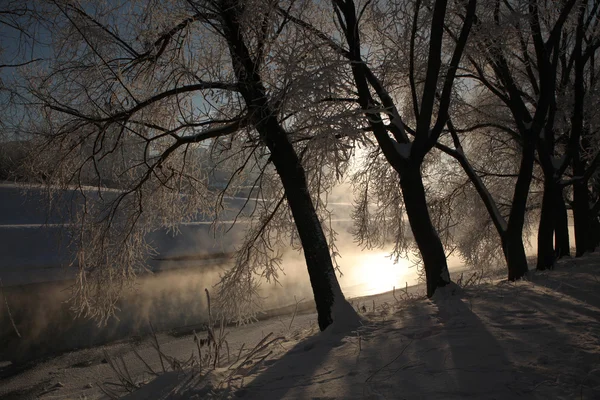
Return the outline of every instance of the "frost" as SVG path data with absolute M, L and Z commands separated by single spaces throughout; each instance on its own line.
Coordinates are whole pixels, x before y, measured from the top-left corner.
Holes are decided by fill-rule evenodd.
M 451 282 L 445 286 L 436 288 L 431 300 L 435 303 L 442 301 L 446 301 L 451 298 L 461 295 L 463 292 L 461 288 L 454 282 Z

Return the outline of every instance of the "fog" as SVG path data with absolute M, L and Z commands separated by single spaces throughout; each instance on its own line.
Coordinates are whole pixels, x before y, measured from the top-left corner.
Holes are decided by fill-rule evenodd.
M 6 212 L 0 212 L 0 240 L 7 245 L 2 257 L 0 276 L 4 283 L 3 294 L 6 301 L 0 298 L 0 361 L 38 356 L 80 347 L 87 347 L 131 336 L 142 336 L 148 333 L 150 321 L 158 330 L 165 331 L 185 327 L 201 327 L 206 320 L 207 312 L 205 288 L 214 293 L 221 273 L 231 266 L 231 260 L 227 258 L 234 250 L 245 227 L 241 223 L 226 234 L 214 235 L 207 223 L 181 225 L 179 234 L 175 235 L 162 231 L 154 233 L 151 239 L 161 254 L 149 261 L 154 273 L 139 277 L 135 286 L 127 290 L 119 304 L 119 309 L 106 326 L 100 326 L 83 316 L 76 317 L 69 307 L 70 283 L 68 270 L 59 266 L 65 264 L 64 244 L 68 241 L 64 231 L 51 226 L 43 226 L 39 216 L 23 211 L 18 194 L 13 187 L 2 206 Z M 357 297 L 375 294 L 418 283 L 418 273 L 411 258 L 400 259 L 396 265 L 389 256 L 389 248 L 366 250 L 355 243 L 350 231 L 348 188 L 343 186 L 329 198 L 335 211 L 333 228 L 337 231 L 340 269 L 338 277 L 346 297 Z M 313 296 L 302 251 L 283 249 L 282 271 L 277 282 L 262 282 L 260 294 L 264 311 L 293 304 L 301 300 L 311 301 Z M 452 255 L 448 260 L 451 273 L 462 267 L 460 259 Z M 18 339 L 8 316 L 7 303 L 22 337 Z M 536 235 L 530 237 L 528 253 L 535 254 Z M 20 210 L 21 216 L 17 219 L 11 211 Z M 1 221 L 2 214 L 9 220 Z M 22 219 L 27 225 L 18 225 Z M 573 244 L 572 226 L 570 233 Z
M 159 331 L 168 331 L 177 328 L 191 327 L 200 328 L 207 318 L 205 288 L 214 293 L 220 274 L 231 266 L 231 261 L 222 257 L 230 248 L 222 244 L 231 242 L 241 231 L 232 230 L 227 237 L 214 237 L 205 225 L 184 226 L 178 236 L 156 234 L 155 239 L 162 237 L 161 247 L 170 249 L 150 262 L 156 273 L 139 277 L 135 286 L 125 292 L 115 316 L 103 327 L 82 316 L 76 317 L 69 307 L 70 280 L 4 287 L 4 293 L 22 337 L 17 338 L 9 321 L 5 305 L 0 306 L 1 334 L 0 359 L 5 360 L 29 358 L 76 348 L 88 347 L 131 336 L 142 336 L 148 334 L 150 321 Z M 338 260 L 340 267 L 339 280 L 346 297 L 354 297 L 370 295 L 417 283 L 418 275 L 410 260 L 402 259 L 395 265 L 387 249 L 364 250 L 355 244 L 346 229 L 348 223 L 343 223 L 344 227 L 337 227 L 339 231 L 338 247 L 341 256 Z M 303 253 L 292 249 L 283 249 L 282 270 L 277 283 L 263 281 L 259 293 L 264 311 L 293 304 L 300 300 L 312 301 L 312 292 Z M 451 265 L 459 265 L 458 260 L 451 260 Z

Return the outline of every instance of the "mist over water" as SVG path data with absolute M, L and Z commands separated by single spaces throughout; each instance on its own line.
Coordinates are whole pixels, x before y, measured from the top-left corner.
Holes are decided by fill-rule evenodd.
M 207 314 L 206 287 L 213 295 L 220 276 L 232 263 L 223 257 L 232 252 L 243 234 L 244 226 L 240 224 L 230 231 L 216 236 L 209 231 L 209 224 L 203 223 L 182 225 L 178 236 L 158 231 L 152 238 L 161 254 L 149 263 L 156 273 L 140 277 L 134 287 L 127 290 L 121 301 L 115 317 L 105 326 L 98 327 L 96 322 L 83 317 L 75 317 L 68 304 L 70 280 L 65 281 L 64 257 L 56 251 L 67 239 L 46 226 L 42 229 L 19 224 L 38 224 L 42 216 L 25 212 L 17 188 L 5 188 L 4 215 L 15 219 L 3 221 L 2 238 L 9 246 L 3 254 L 4 265 L 0 277 L 12 276 L 12 282 L 4 278 L 4 293 L 22 338 L 16 337 L 3 300 L 0 305 L 0 361 L 41 356 L 48 352 L 58 352 L 79 347 L 87 347 L 126 337 L 148 334 L 150 321 L 158 330 L 167 331 L 175 327 L 200 326 L 206 321 Z M 334 227 L 338 234 L 337 246 L 341 257 L 337 260 L 340 267 L 339 281 L 345 295 L 350 298 L 371 295 L 417 284 L 420 276 L 411 258 L 402 258 L 396 264 L 389 256 L 390 248 L 365 250 L 355 243 L 349 231 L 350 225 L 349 212 L 351 208 L 347 198 L 348 188 L 343 188 L 330 198 L 335 210 Z M 282 270 L 277 283 L 263 282 L 259 293 L 265 310 L 292 305 L 301 300 L 311 301 L 313 297 L 303 252 L 285 249 L 282 263 Z M 460 259 L 453 255 L 447 259 L 451 273 L 463 267 Z M 535 255 L 537 238 L 535 234 L 528 239 L 527 255 Z M 570 240 L 574 244 L 574 229 L 570 225 Z
M 6 360 L 35 357 L 76 348 L 88 347 L 127 337 L 148 335 L 150 321 L 158 330 L 165 331 L 179 327 L 192 326 L 201 327 L 207 317 L 206 288 L 214 294 L 214 286 L 219 282 L 219 275 L 232 265 L 211 260 L 196 261 L 192 258 L 176 261 L 161 261 L 162 266 L 157 273 L 139 278 L 135 286 L 125 293 L 115 317 L 105 326 L 97 326 L 95 322 L 83 317 L 76 317 L 69 309 L 69 282 L 60 282 L 3 288 L 22 338 L 17 338 L 14 334 L 4 304 L 0 308 L 0 360 Z M 341 256 L 338 260 L 340 267 L 339 281 L 345 295 L 350 298 L 376 294 L 417 284 L 419 280 L 418 272 L 411 259 L 400 259 L 397 264 L 389 257 L 389 249 L 363 250 L 351 241 L 339 241 L 338 245 Z M 297 301 L 305 300 L 310 301 L 313 297 L 303 253 L 298 251 L 290 250 L 284 253 L 281 272 L 277 283 L 264 281 L 261 286 L 260 295 L 265 310 L 292 305 Z M 451 272 L 464 267 L 457 256 L 451 256 L 448 261 Z M 536 238 L 534 234 L 529 240 L 528 254 L 535 255 Z M 571 241 L 573 236 L 573 230 L 570 226 Z
M 211 260 L 187 258 L 182 260 L 159 261 L 158 273 L 139 277 L 134 287 L 127 290 L 118 305 L 119 309 L 106 326 L 98 326 L 95 321 L 82 317 L 76 317 L 68 303 L 70 292 L 68 281 L 5 287 L 4 293 L 22 338 L 17 338 L 13 330 L 5 306 L 0 306 L 0 360 L 16 360 L 42 356 L 75 348 L 84 348 L 132 336 L 143 336 L 149 333 L 150 321 L 157 330 L 166 331 L 179 327 L 192 326 L 200 327 L 207 319 L 206 287 L 214 295 L 216 291 L 213 287 L 219 282 L 219 275 L 232 265 Z M 411 268 L 409 260 L 402 260 L 396 265 L 388 256 L 388 252 L 380 249 L 363 251 L 351 243 L 340 245 L 341 256 L 339 260 L 342 276 L 338 278 L 347 298 L 374 294 L 417 283 L 417 268 Z M 278 283 L 262 281 L 260 293 L 263 309 L 267 310 L 286 306 L 302 300 L 311 301 L 313 297 L 303 253 L 289 249 L 284 255 Z

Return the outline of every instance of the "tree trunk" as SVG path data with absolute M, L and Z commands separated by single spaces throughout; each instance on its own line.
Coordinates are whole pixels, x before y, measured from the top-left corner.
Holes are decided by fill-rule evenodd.
M 422 256 L 426 274 L 427 296 L 431 297 L 437 288 L 445 286 L 450 283 L 450 280 L 444 248 L 431 220 L 426 200 L 425 191 L 419 166 L 412 164 L 403 168 L 402 167 L 400 183 L 408 218 L 414 238 Z
M 567 256 L 570 256 L 570 243 L 568 225 L 568 215 L 566 205 L 564 200 L 562 187 L 558 187 L 555 193 L 556 205 L 555 211 L 556 215 L 555 222 L 555 254 L 557 259 Z
M 502 246 L 505 258 L 508 268 L 508 281 L 514 281 L 520 279 L 527 273 L 528 269 L 527 260 L 522 238 L 522 236 L 517 232 L 512 233 L 508 231 L 502 236 Z
M 502 235 L 502 246 L 508 269 L 508 280 L 513 281 L 522 278 L 528 271 L 527 259 L 523 243 L 523 230 L 525 219 L 526 208 L 530 185 L 533 175 L 533 168 L 535 152 L 535 146 L 525 140 L 522 150 L 522 156 L 517 180 L 515 187 L 508 225 L 506 233 Z
M 576 256 L 579 257 L 583 255 L 589 249 L 588 238 L 590 233 L 589 230 L 589 221 L 591 216 L 589 214 L 589 194 L 586 185 L 576 183 L 573 186 L 573 209 L 574 227 L 576 250 Z
M 574 226 L 576 249 L 576 257 L 582 256 L 585 252 L 590 251 L 591 244 L 590 219 L 593 217 L 590 214 L 590 201 L 587 180 L 580 182 L 575 182 L 573 186 L 573 210 Z M 573 175 L 576 177 L 583 177 L 585 174 L 585 164 L 581 157 L 580 152 L 578 147 L 574 147 L 572 151 L 572 163 Z M 584 139 L 584 145 L 586 144 Z
M 590 220 L 589 229 L 588 251 L 592 252 L 596 250 L 600 245 L 600 177 L 596 176 L 592 176 L 590 180 L 590 190 L 588 196 L 592 197 L 596 200 L 590 206 L 589 216 Z
M 600 220 L 597 215 L 593 215 L 590 221 L 590 236 L 589 243 L 590 253 L 600 246 Z
M 555 210 L 555 184 L 551 178 L 546 178 L 544 184 L 544 188 L 538 233 L 537 242 L 537 270 L 542 270 L 551 269 L 555 261 L 555 256 L 553 244 L 554 240 Z
M 233 68 L 239 83 L 241 93 L 252 117 L 252 122 L 271 154 L 271 159 L 281 180 L 302 245 L 318 314 L 318 324 L 322 331 L 333 322 L 335 309 L 345 313 L 344 317 L 350 319 L 352 312 L 359 321 L 351 305 L 345 300 L 337 279 L 331 258 L 327 241 L 308 190 L 305 172 L 293 146 L 290 142 L 287 133 L 279 123 L 259 74 L 259 69 L 249 52 L 240 29 L 239 21 L 240 4 L 238 0 L 224 1 L 221 9 L 222 27 L 229 46 Z
M 332 310 L 335 301 L 345 301 L 342 294 L 334 269 L 326 239 L 309 193 L 304 170 L 292 146 L 286 137 L 280 137 L 274 145 L 272 150 L 272 161 L 282 181 L 288 203 L 292 212 L 302 245 L 318 314 L 318 324 L 322 331 L 333 322 Z

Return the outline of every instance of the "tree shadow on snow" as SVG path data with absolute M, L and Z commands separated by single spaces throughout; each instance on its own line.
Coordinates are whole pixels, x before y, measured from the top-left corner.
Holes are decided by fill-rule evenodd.
M 586 255 L 577 259 L 577 263 L 575 264 L 574 260 L 567 258 L 560 261 L 554 270 L 546 272 L 542 274 L 533 274 L 530 278 L 533 283 L 563 294 L 567 296 L 588 304 L 600 309 L 600 293 L 597 291 L 600 283 L 597 261 L 597 256 L 591 255 Z M 569 279 L 564 279 L 564 274 L 570 274 Z M 573 268 L 576 264 L 576 269 Z
M 281 399 L 291 395 L 291 391 L 298 389 L 301 393 L 304 388 L 334 381 L 343 377 L 333 371 L 320 368 L 333 349 L 343 344 L 344 334 L 331 334 L 327 332 L 321 332 L 301 341 L 283 355 L 280 359 L 267 361 L 265 369 L 247 386 L 242 388 L 235 392 L 236 397 L 251 399 Z
M 454 295 L 447 299 L 431 303 L 426 300 L 418 302 L 403 310 L 396 317 L 400 320 L 394 332 L 388 332 L 397 338 L 395 348 L 386 349 L 380 353 L 391 360 L 379 359 L 379 369 L 373 365 L 370 369 L 374 370 L 365 382 L 371 398 L 434 399 L 461 399 L 465 398 L 490 399 L 521 398 L 522 394 L 517 384 L 522 370 L 512 364 L 502 346 L 460 296 Z M 386 346 L 383 342 L 378 346 Z
M 533 290 L 541 282 L 537 281 L 533 284 L 529 283 L 513 284 L 504 283 L 495 287 L 483 286 L 470 291 L 469 303 L 475 313 L 486 316 L 485 326 L 494 337 L 500 338 L 511 363 L 518 369 L 518 381 L 510 386 L 515 392 L 537 398 L 600 398 L 600 380 L 596 383 L 596 378 L 589 375 L 600 363 L 600 339 L 597 333 L 600 328 L 600 313 L 571 297 L 550 284 L 546 286 L 556 291 L 547 293 Z M 583 303 L 588 303 L 583 293 L 577 293 Z M 491 288 L 491 294 L 485 292 Z M 548 284 L 552 281 L 544 279 Z
M 317 334 L 296 344 L 278 360 L 267 361 L 252 382 L 231 394 L 244 399 L 458 399 L 468 398 L 493 399 L 600 398 L 600 374 L 593 373 L 600 363 L 600 338 L 596 333 L 600 327 L 600 315 L 580 302 L 573 302 L 554 293 L 547 294 L 538 290 L 530 283 L 504 284 L 484 285 L 431 301 L 427 300 L 413 301 L 384 320 L 375 320 L 360 330 L 361 342 L 354 336 Z M 189 394 L 204 395 L 190 384 L 190 391 L 179 391 L 189 398 Z

